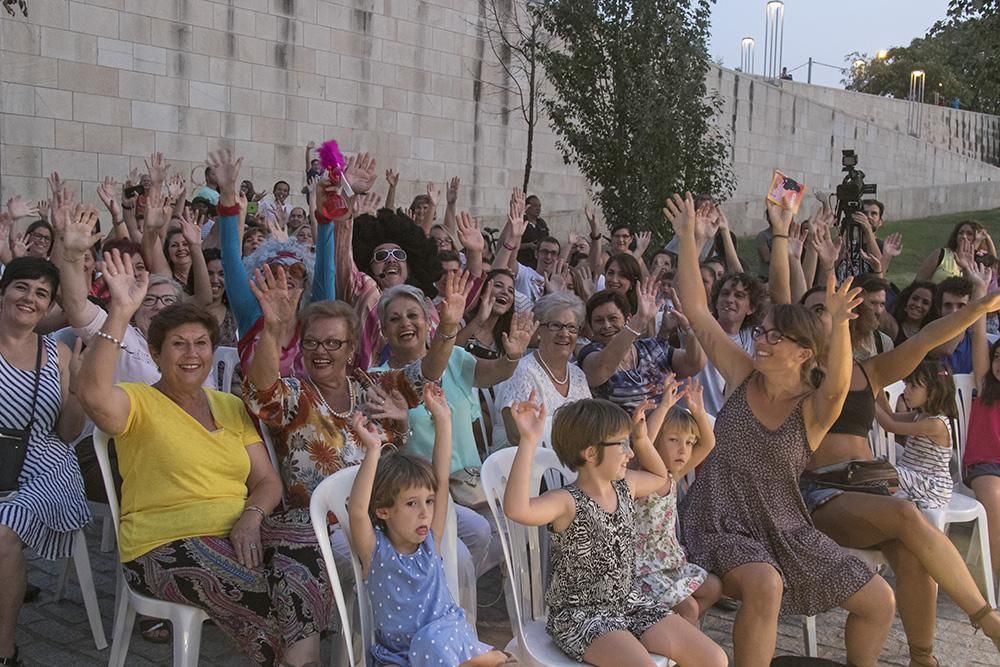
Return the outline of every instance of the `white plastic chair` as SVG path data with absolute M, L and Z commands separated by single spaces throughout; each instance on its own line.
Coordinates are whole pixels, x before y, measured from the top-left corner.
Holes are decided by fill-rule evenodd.
M 228 393 L 231 391 L 233 377 L 236 369 L 240 362 L 238 351 L 236 347 L 220 346 L 214 351 L 212 376 L 215 382 L 215 388 L 220 391 Z
M 355 583 L 357 607 L 359 611 L 361 643 L 364 653 L 356 662 L 353 649 L 353 636 L 350 631 L 348 605 L 344 600 L 332 553 L 327 516 L 329 512 L 333 512 L 343 530 L 348 531 L 350 526 L 347 504 L 359 466 L 349 466 L 328 477 L 316 487 L 312 494 L 310 505 L 310 513 L 316 535 L 334 587 L 335 596 L 341 611 L 342 632 L 347 646 L 350 665 L 364 665 L 374 640 L 373 616 L 367 589 L 362 577 L 361 564 L 356 554 L 350 554 Z M 462 599 L 459 582 L 457 550 L 457 524 L 453 501 L 449 503 L 442 549 L 447 583 L 453 598 L 456 602 Z
M 171 622 L 173 639 L 173 666 L 178 667 L 196 667 L 199 659 L 202 624 L 209 618 L 205 612 L 193 606 L 159 600 L 136 593 L 128 585 L 124 576 L 120 576 L 116 593 L 115 618 L 109 667 L 123 667 L 131 638 L 136 612 L 155 618 L 167 619 Z M 108 453 L 108 435 L 95 428 L 94 435 L 94 448 L 101 470 L 117 537 L 120 523 L 120 509 L 112 475 Z
M 527 527 L 508 520 L 503 512 L 503 498 L 512 463 L 518 448 L 506 448 L 493 454 L 484 462 L 481 472 L 482 483 L 493 515 L 499 528 L 498 532 L 509 574 L 505 594 L 513 597 L 513 604 L 509 604 L 516 612 L 509 618 L 514 636 L 505 649 L 516 655 L 521 663 L 533 667 L 575 667 L 581 664 L 566 656 L 554 643 L 545 630 L 545 610 L 542 584 L 547 566 L 541 556 L 539 533 L 546 528 Z M 560 472 L 564 482 L 572 481 L 577 476 L 561 465 L 554 451 L 546 448 L 537 448 L 532 467 L 530 488 L 539 491 L 544 474 L 550 471 Z M 659 667 L 674 665 L 668 658 L 653 655 L 654 660 Z
M 57 584 L 55 596 L 56 601 L 61 600 L 68 579 L 70 562 L 75 566 L 75 570 L 96 648 L 103 651 L 108 645 L 102 621 L 84 532 L 82 529 L 74 532 L 71 556 L 65 560 Z

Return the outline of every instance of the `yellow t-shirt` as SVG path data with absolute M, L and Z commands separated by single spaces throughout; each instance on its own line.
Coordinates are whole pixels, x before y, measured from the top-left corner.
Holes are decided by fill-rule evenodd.
M 234 395 L 206 389 L 217 430 L 211 433 L 169 398 L 151 386 L 139 383 L 121 383 L 120 387 L 130 396 L 131 410 L 123 433 L 114 435 L 120 471 L 123 478 L 119 546 L 122 562 L 131 561 L 159 546 L 180 539 L 201 536 L 226 536 L 243 511 L 248 491 L 246 485 L 250 470 L 250 460 L 245 447 L 261 441 L 240 399 Z

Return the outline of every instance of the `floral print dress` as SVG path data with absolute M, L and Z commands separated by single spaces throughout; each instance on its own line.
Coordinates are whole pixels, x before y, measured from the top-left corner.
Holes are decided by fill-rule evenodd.
M 678 539 L 676 527 L 676 482 L 672 480 L 667 495 L 656 493 L 636 500 L 636 550 L 637 554 L 636 571 L 639 591 L 673 608 L 692 595 L 705 581 L 707 573 L 703 568 L 688 562 L 683 547 Z

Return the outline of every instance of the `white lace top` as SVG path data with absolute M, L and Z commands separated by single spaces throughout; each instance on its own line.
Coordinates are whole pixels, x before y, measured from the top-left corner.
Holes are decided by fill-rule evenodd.
M 584 372 L 577 366 L 571 363 L 567 365 L 568 370 L 569 388 L 567 396 L 563 397 L 547 373 L 538 361 L 536 353 L 531 352 L 521 360 L 512 376 L 507 380 L 496 386 L 496 398 L 492 417 L 493 429 L 493 449 L 496 450 L 510 445 L 505 430 L 502 415 L 503 408 L 509 408 L 515 401 L 526 400 L 533 389 L 537 391 L 539 399 L 545 407 L 547 416 L 551 418 L 557 408 L 569 402 L 592 397 Z M 553 369 L 557 376 L 561 378 L 560 370 Z

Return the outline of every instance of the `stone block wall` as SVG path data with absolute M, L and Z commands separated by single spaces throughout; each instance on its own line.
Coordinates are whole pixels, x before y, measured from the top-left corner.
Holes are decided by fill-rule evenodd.
M 227 143 L 245 157 L 243 174 L 261 190 L 284 178 L 296 194 L 304 179 L 304 147 L 308 141 L 336 138 L 347 151 L 368 150 L 378 159 L 380 173 L 389 166 L 402 172 L 397 203 L 404 206 L 431 180 L 443 188 L 446 179 L 459 175 L 464 185 L 459 205 L 496 223 L 505 209 L 511 187 L 522 183 L 527 132 L 514 100 L 497 88 L 501 75 L 476 27 L 485 19 L 480 0 L 41 0 L 31 3 L 30 19 L 0 17 L 0 196 L 46 197 L 45 176 L 56 169 L 90 202 L 102 176 L 124 177 L 153 151 L 161 151 L 180 172 L 188 175 L 210 150 Z M 854 148 L 883 199 L 912 191 L 939 195 L 898 196 L 902 209 L 889 208 L 892 217 L 1000 205 L 1000 169 L 987 163 L 995 158 L 997 118 L 928 106 L 921 138 L 906 135 L 904 102 L 795 83 L 779 86 L 713 66 L 707 80 L 724 98 L 720 122 L 732 135 L 734 168 L 738 183 L 731 207 L 735 229 L 746 233 L 759 226 L 760 204 L 773 167 L 780 167 L 814 189 L 830 191 L 840 179 L 840 149 Z M 530 190 L 543 196 L 544 215 L 560 234 L 583 224 L 581 212 L 587 185 L 574 166 L 566 165 L 543 118 L 537 130 Z

